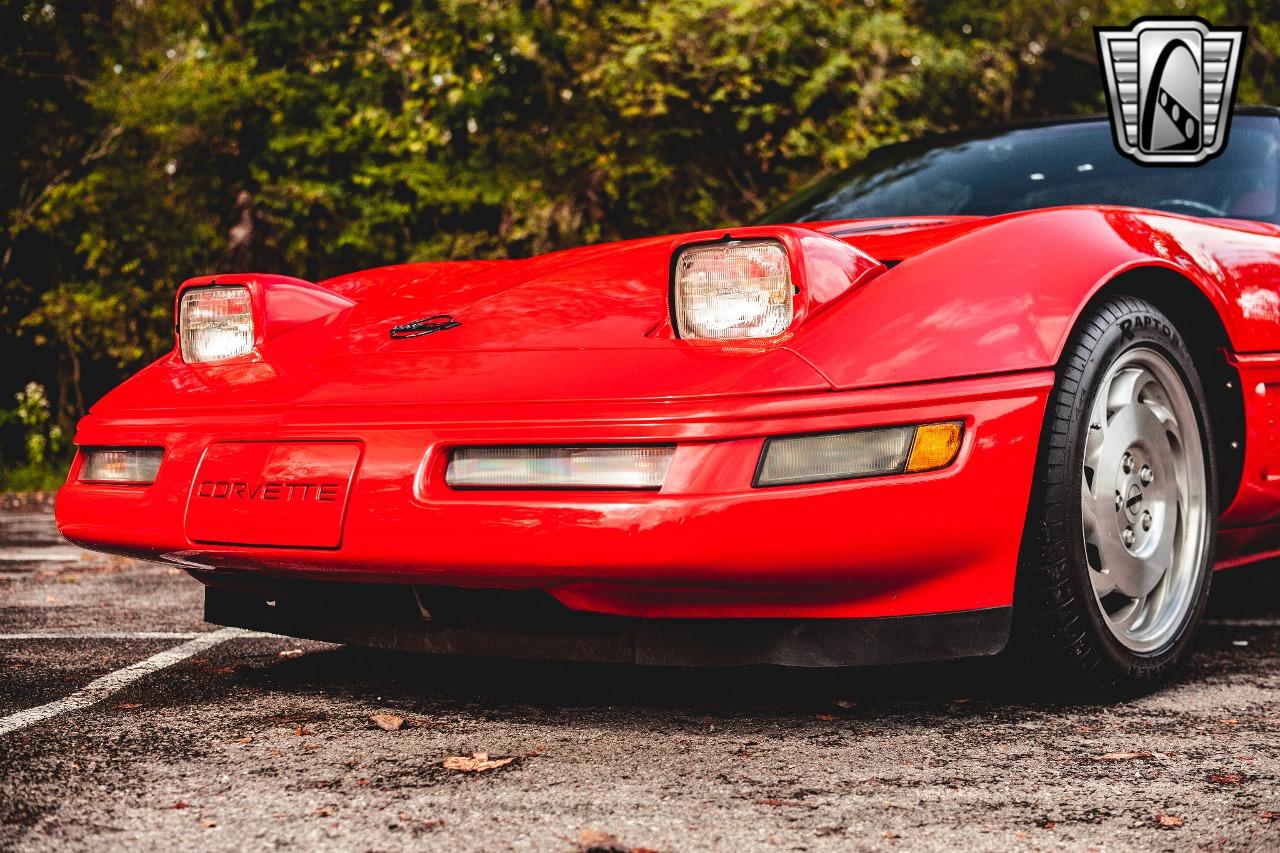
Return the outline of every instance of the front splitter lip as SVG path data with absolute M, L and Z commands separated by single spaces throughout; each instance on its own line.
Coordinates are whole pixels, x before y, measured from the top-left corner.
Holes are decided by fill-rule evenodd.
M 283 601 L 271 606 L 262 597 L 211 588 L 206 591 L 205 619 L 212 623 L 310 639 L 419 653 L 544 660 L 565 660 L 661 666 L 729 666 L 774 665 L 805 668 L 892 665 L 995 655 L 1007 646 L 1012 620 L 1012 607 L 883 618 L 839 619 L 646 619 L 619 617 L 568 618 L 539 625 L 438 625 L 430 619 L 412 622 L 334 617 L 317 618 L 305 608 L 290 608 Z
M 77 443 L 159 442 L 169 451 L 156 484 L 146 489 L 110 489 L 71 481 L 59 494 L 58 521 L 64 536 L 78 544 L 216 573 L 546 590 L 572 609 L 641 617 L 842 618 L 978 609 L 1009 605 L 1040 425 L 1052 373 L 1045 371 L 887 389 L 650 406 L 647 420 L 631 405 L 564 406 L 559 416 L 496 421 L 464 416 L 429 422 L 388 421 L 347 408 L 281 423 L 278 417 L 223 419 L 87 418 Z M 356 440 L 368 449 L 353 487 L 341 549 L 328 550 L 199 545 L 186 537 L 183 519 L 197 462 L 211 442 L 226 441 Z M 662 491 L 649 493 L 454 491 L 424 472 L 454 444 L 622 443 L 638 441 L 675 443 L 678 449 Z M 965 445 L 953 466 L 938 472 L 799 486 L 751 488 L 752 479 L 765 437 L 957 419 L 966 421 Z

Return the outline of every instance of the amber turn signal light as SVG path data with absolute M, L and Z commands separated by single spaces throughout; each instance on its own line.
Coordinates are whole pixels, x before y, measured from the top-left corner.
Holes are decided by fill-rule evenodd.
M 959 422 L 946 422 L 942 423 L 920 425 L 917 428 L 905 471 L 911 473 L 935 470 L 949 466 L 957 456 L 963 435 L 963 425 Z
M 954 421 L 913 426 L 888 427 L 799 436 L 771 437 L 766 439 L 753 483 L 755 487 L 809 484 L 932 471 L 947 467 L 956 459 L 963 436 L 963 422 Z

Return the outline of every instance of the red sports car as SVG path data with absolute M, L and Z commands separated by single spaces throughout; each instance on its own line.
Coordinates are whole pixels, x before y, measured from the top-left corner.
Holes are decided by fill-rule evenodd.
M 110 393 L 78 424 L 76 457 L 56 509 L 62 535 L 81 546 L 179 565 L 205 584 L 208 621 L 330 640 L 436 652 L 677 664 L 863 665 L 996 654 L 1019 623 L 1048 660 L 1105 688 L 1155 684 L 1186 656 L 1205 607 L 1212 571 L 1280 553 L 1280 109 L 1237 109 L 1225 153 L 1201 167 L 1142 167 L 1117 154 L 1105 119 L 1064 120 L 890 146 L 804 192 L 760 224 L 591 246 L 528 259 L 402 264 L 313 283 L 274 274 L 222 274 L 190 279 L 177 290 L 175 349 Z

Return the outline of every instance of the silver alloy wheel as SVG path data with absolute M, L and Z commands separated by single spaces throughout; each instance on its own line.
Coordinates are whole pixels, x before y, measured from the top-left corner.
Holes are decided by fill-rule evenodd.
M 1103 619 L 1115 638 L 1136 653 L 1156 653 L 1177 637 L 1196 602 L 1207 546 L 1206 472 L 1201 433 L 1193 402 L 1174 364 L 1155 349 L 1139 345 L 1124 352 L 1107 371 L 1097 391 L 1089 420 L 1084 456 L 1081 499 L 1085 551 L 1092 588 Z

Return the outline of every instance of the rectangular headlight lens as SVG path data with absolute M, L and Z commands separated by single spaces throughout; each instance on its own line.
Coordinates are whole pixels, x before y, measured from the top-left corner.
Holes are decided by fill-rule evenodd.
M 682 338 L 720 339 L 763 338 L 779 334 L 789 327 L 793 318 L 794 291 L 788 258 L 781 244 L 773 240 L 750 240 L 719 244 L 687 247 L 681 250 L 675 262 L 673 288 L 675 324 Z
M 184 293 L 180 304 L 179 333 L 182 358 L 188 364 L 223 360 L 252 351 L 254 343 L 254 322 L 249 291 L 244 286 L 211 286 L 191 288 Z
M 451 487 L 501 489 L 640 489 L 655 490 L 661 487 L 674 450 L 674 446 L 636 446 L 632 447 L 493 447 L 459 448 L 451 453 L 445 480 Z
M 81 450 L 83 458 L 79 480 L 89 482 L 101 482 L 147 484 L 154 482 L 163 457 L 163 450 L 159 448 L 102 448 L 86 447 Z
M 755 486 L 772 486 L 835 481 L 866 477 L 937 470 L 951 464 L 958 454 L 963 434 L 962 422 L 943 423 L 861 430 L 830 434 L 775 438 L 766 441 Z

